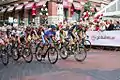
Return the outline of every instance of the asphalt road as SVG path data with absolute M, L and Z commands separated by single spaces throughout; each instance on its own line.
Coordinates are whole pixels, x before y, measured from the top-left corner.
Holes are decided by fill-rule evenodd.
M 90 50 L 92 51 L 88 52 L 88 56 L 86 60 L 85 61 L 81 63 L 76 61 L 75 60 L 72 56 L 70 57 L 66 60 L 61 60 L 61 59 L 55 64 L 54 65 L 50 64 L 49 63 L 47 60 L 43 62 L 38 62 L 35 60 L 29 64 L 24 62 L 24 60 L 20 60 L 16 62 L 12 60 L 10 61 L 9 65 L 5 67 L 0 61 L 0 80 L 120 80 L 120 52 L 111 51 L 95 50 Z

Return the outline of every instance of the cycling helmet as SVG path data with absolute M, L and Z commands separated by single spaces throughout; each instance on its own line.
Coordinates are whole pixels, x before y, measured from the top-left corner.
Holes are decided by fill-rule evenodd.
M 55 25 L 51 25 L 51 28 L 54 29 L 57 27 Z

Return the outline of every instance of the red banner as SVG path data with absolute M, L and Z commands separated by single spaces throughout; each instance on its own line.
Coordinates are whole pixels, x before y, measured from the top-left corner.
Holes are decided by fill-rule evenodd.
M 32 15 L 35 16 L 36 14 L 36 5 L 35 3 L 32 7 Z

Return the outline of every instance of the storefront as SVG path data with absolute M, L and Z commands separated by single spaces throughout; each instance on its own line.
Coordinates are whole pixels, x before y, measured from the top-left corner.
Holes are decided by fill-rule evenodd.
M 64 20 L 68 20 L 70 17 L 72 20 L 79 21 L 80 17 L 80 13 L 82 8 L 82 5 L 80 4 L 81 3 L 76 1 L 71 3 L 67 1 L 63 1 L 64 13 Z
M 47 24 L 47 23 L 50 24 L 54 23 L 56 24 L 61 22 L 65 20 L 68 20 L 70 18 L 73 20 L 79 21 L 80 16 L 81 8 L 80 2 L 68 2 L 67 0 L 63 0 L 63 2 L 55 1 L 41 0 L 37 2 L 26 2 L 18 3 L 18 5 L 16 6 L 12 6 L 7 9 L 6 7 L 4 11 L 1 11 L 5 13 L 3 16 L 3 19 L 6 21 L 8 21 L 9 17 L 15 19 L 15 23 L 19 25 L 23 24 L 24 22 L 24 25 L 28 25 L 32 23 L 33 22 L 36 24 L 34 25 Z M 6 6 L 8 6 L 7 4 Z
M 37 3 L 36 2 L 36 6 L 37 10 L 36 8 L 37 12 L 36 17 L 35 16 L 35 21 L 37 25 L 42 24 L 47 24 L 48 22 L 48 1 L 47 0 L 43 0 L 41 1 Z
M 33 7 L 35 3 L 34 2 L 30 2 L 26 4 L 24 10 L 24 24 L 28 26 L 30 24 L 34 21 L 33 19 L 34 17 L 32 15 L 32 7 Z
M 0 22 L 2 25 L 6 23 L 7 22 L 7 18 L 5 13 L 6 13 L 7 8 L 3 8 L 0 12 L 0 19 L 1 21 Z
M 24 12 L 24 4 L 22 4 L 18 5 L 15 9 L 15 19 L 17 19 L 17 24 L 20 25 L 24 24 L 24 14 L 23 16 Z
M 71 12 L 72 16 L 72 20 L 77 21 L 81 20 L 80 19 L 80 13 L 82 8 L 82 4 L 81 6 L 79 2 L 73 2 L 71 9 L 73 12 Z
M 15 15 L 15 9 L 14 11 L 15 7 L 13 6 L 12 6 L 8 8 L 5 14 L 6 19 L 5 17 L 6 20 L 7 18 L 7 24 L 12 25 L 13 25 L 14 22 L 8 19 L 10 19 L 10 18 L 14 19 Z

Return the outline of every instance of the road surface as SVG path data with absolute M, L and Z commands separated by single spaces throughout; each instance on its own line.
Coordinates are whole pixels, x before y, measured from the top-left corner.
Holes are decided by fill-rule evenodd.
M 16 62 L 12 60 L 10 62 L 8 66 L 7 67 L 3 66 L 1 62 L 0 63 L 0 80 L 120 80 L 120 52 L 111 51 L 95 50 L 91 50 L 88 54 L 87 59 L 83 62 L 82 63 L 75 61 L 75 60 L 72 56 L 67 59 L 68 60 L 63 60 L 61 59 L 55 64 L 54 65 L 50 64 L 49 63 L 47 60 L 43 62 L 38 62 L 35 60 L 29 64 L 24 62 L 23 60 Z

